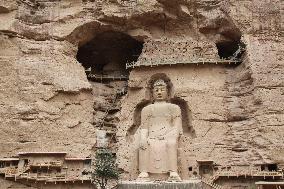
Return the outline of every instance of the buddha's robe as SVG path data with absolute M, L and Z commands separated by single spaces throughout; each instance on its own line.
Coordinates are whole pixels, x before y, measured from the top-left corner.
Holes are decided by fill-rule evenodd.
M 172 171 L 177 171 L 177 157 L 178 139 L 182 132 L 182 128 L 181 111 L 180 107 L 174 104 L 169 103 L 165 102 L 156 102 L 156 103 L 149 105 L 142 109 L 141 116 L 140 146 L 139 155 L 139 168 L 140 172 L 159 173 L 166 173 Z

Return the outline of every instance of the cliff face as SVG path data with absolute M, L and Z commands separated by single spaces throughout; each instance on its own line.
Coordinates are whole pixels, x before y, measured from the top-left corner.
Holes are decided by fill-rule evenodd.
M 197 59 L 214 59 L 230 54 L 230 49 L 234 52 L 236 44 L 241 43 L 245 44 L 246 48 L 242 63 L 237 66 L 209 65 L 135 68 L 130 73 L 128 94 L 121 99 L 122 109 L 116 113 L 117 140 L 120 147 L 117 152 L 119 165 L 126 172 L 124 179 L 134 179 L 137 175 L 136 141 L 135 134 L 128 136 L 134 122 L 134 114 L 136 105 L 147 99 L 147 84 L 151 76 L 157 74 L 166 74 L 173 84 L 175 98 L 183 99 L 190 112 L 188 125 L 193 133 L 183 136 L 181 143 L 182 152 L 181 169 L 182 177 L 187 178 L 192 175 L 188 171 L 188 167 L 194 167 L 197 159 L 211 159 L 221 165 L 233 165 L 274 163 L 283 164 L 284 100 L 283 4 L 278 0 L 265 1 L 261 0 L 240 1 L 236 0 L 177 0 L 138 0 L 134 1 L 114 0 L 95 1 L 87 0 L 36 1 L 30 0 L 0 0 L 0 61 L 1 65 L 0 76 L 0 157 L 10 157 L 21 151 L 65 151 L 74 156 L 90 156 L 94 151 L 96 136 L 96 123 L 101 119 L 106 108 L 100 108 L 114 92 L 101 92 L 97 85 L 88 81 L 83 67 L 76 58 L 78 50 L 97 36 L 107 32 L 117 32 L 125 34 L 143 45 L 143 49 L 136 51 L 138 62 L 183 61 Z M 101 51 L 113 51 L 119 47 L 108 48 L 103 46 L 104 41 L 95 43 Z M 115 44 L 121 43 L 119 36 L 114 35 L 103 38 Z M 127 51 L 103 55 L 124 59 L 120 55 Z M 117 88 L 122 84 L 111 84 L 105 90 Z
M 37 34 L 33 27 L 41 27 L 42 23 L 37 23 L 36 19 L 32 22 L 26 17 L 21 14 L 23 7 L 33 9 L 29 2 L 23 2 L 19 4 L 17 10 L 10 9 L 14 3 L 11 1 L 11 6 L 5 7 L 8 13 L 1 13 L 1 23 L 1 51 L 1 65 L 3 66 L 1 70 L 1 136 L 1 153 L 3 157 L 15 155 L 18 151 L 35 151 L 39 150 L 44 151 L 70 151 L 81 154 L 88 155 L 90 150 L 94 144 L 95 133 L 91 123 L 92 119 L 92 103 L 91 86 L 86 79 L 83 68 L 77 63 L 75 57 L 77 48 L 68 42 L 52 39 L 52 35 L 45 35 L 49 38 L 42 39 L 37 38 L 43 34 Z M 18 24 L 25 24 L 25 28 L 23 27 L 18 28 Z M 48 30 L 41 29 L 40 32 L 46 33 Z M 31 36 L 26 36 L 22 32 L 26 32 Z M 6 6 L 10 5 L 5 2 L 1 3 Z M 9 15 L 13 15 L 10 20 Z M 28 29 L 31 33 L 27 32 Z

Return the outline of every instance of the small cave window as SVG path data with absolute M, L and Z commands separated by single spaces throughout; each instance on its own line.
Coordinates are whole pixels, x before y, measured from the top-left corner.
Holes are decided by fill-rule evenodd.
M 188 166 L 188 170 L 191 172 L 193 169 L 191 165 L 189 168 Z
M 92 40 L 83 45 L 79 47 L 77 55 L 77 59 L 82 65 L 85 69 L 88 76 L 94 76 L 94 78 L 88 77 L 88 79 L 92 80 L 98 77 L 98 79 L 107 78 L 115 79 L 116 77 L 122 80 L 127 79 L 128 75 L 128 70 L 126 70 L 126 63 L 136 61 L 142 52 L 143 46 L 143 42 L 139 41 L 124 33 L 111 31 L 107 31 L 99 34 L 95 36 Z
M 278 168 L 277 164 L 268 164 L 268 170 L 271 171 L 277 171 Z
M 261 165 L 261 171 L 277 171 L 278 167 L 277 164 L 265 164 Z
M 217 41 L 216 46 L 218 50 L 218 54 L 221 59 L 224 59 L 237 60 L 241 59 L 242 55 L 245 50 L 245 45 L 239 40 L 235 40 L 237 41 L 224 41 L 218 42 Z
M 212 168 L 208 165 L 204 165 L 200 166 L 200 172 L 203 174 L 210 174 L 212 172 Z

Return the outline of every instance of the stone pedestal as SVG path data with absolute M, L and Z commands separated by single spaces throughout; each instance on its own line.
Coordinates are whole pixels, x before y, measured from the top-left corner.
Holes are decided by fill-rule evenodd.
M 142 182 L 128 181 L 124 181 L 118 185 L 118 189 L 202 189 L 202 184 L 201 180 L 187 180 L 189 181 L 175 182 Z

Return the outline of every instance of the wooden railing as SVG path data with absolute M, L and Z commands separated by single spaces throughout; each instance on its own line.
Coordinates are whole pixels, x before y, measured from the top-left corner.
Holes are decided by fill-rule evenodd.
M 265 179 L 266 177 L 278 178 L 283 178 L 283 173 L 278 171 L 268 171 L 250 170 L 237 171 L 233 170 L 225 170 L 217 172 L 209 179 L 205 178 L 201 178 L 201 181 L 205 184 L 215 189 L 223 189 L 225 188 L 215 183 L 216 180 L 223 177 L 229 178 L 231 177 L 235 178 L 242 177 L 246 178 L 249 177 L 262 177 Z
M 216 173 L 216 176 L 221 177 L 238 177 L 243 176 L 248 177 L 246 176 L 253 177 L 283 177 L 283 173 L 282 172 L 274 171 L 267 171 L 249 170 L 245 170 L 241 171 L 221 171 Z
M 197 64 L 197 65 L 200 64 L 238 64 L 242 61 L 235 59 L 236 60 L 219 59 L 213 60 L 215 59 L 198 59 L 196 60 L 192 60 L 184 61 L 186 60 L 166 61 L 144 61 L 132 62 L 126 63 L 126 69 L 138 67 L 145 66 L 149 66 L 151 67 L 165 65 L 174 65 Z
M 5 177 L 12 177 L 17 174 L 17 168 L 15 167 L 6 167 L 6 169 L 5 167 L 3 171 L 5 175 Z
M 33 162 L 28 164 L 29 167 L 61 167 L 62 165 L 62 161 L 51 161 L 49 162 L 37 163 L 33 163 Z
M 99 80 L 101 81 L 106 80 L 128 80 L 128 75 L 115 75 L 99 74 L 95 74 L 89 73 L 87 76 L 88 79 Z
M 18 180 L 22 179 L 39 181 L 58 182 L 62 181 L 66 182 L 83 181 L 90 181 L 91 179 L 91 175 L 85 175 L 73 176 L 69 176 L 64 173 L 57 173 L 56 175 L 52 174 L 46 174 L 28 173 L 21 173 L 23 174 L 15 175 L 14 174 L 15 180 L 18 179 Z

